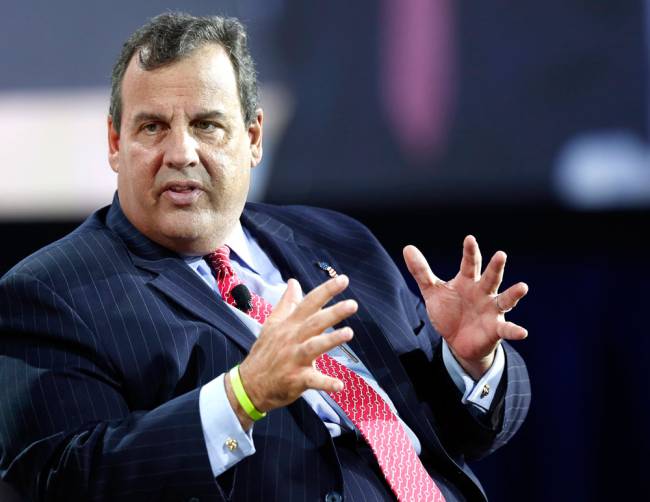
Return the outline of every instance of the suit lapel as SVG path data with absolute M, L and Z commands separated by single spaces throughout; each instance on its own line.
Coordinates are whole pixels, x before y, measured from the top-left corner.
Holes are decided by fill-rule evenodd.
M 122 211 L 116 194 L 107 217 L 108 226 L 126 245 L 135 266 L 152 274 L 149 285 L 190 314 L 212 325 L 248 353 L 256 339 L 253 334 L 231 310 L 222 299 L 211 290 L 204 282 L 184 261 L 181 257 L 152 241 L 138 231 L 128 220 Z
M 182 259 L 169 259 L 162 262 L 155 262 L 136 259 L 133 263 L 142 268 L 158 274 L 148 283 L 153 287 L 193 315 L 212 325 L 247 352 L 249 351 L 256 338 L 244 323 L 238 318 L 221 298 L 210 289 Z

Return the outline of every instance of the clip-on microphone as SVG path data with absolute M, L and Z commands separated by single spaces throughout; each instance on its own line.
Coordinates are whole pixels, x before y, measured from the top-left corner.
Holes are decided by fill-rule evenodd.
M 243 284 L 239 284 L 231 290 L 231 294 L 235 302 L 235 306 L 240 310 L 247 313 L 253 308 L 252 303 L 252 297 L 250 292 L 248 288 Z

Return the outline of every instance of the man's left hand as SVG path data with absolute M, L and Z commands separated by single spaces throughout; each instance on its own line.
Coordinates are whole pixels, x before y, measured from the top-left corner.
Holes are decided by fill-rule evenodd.
M 422 253 L 414 245 L 405 246 L 403 253 L 407 267 L 417 283 L 425 302 L 428 315 L 434 327 L 446 341 L 455 357 L 468 374 L 477 380 L 488 370 L 494 359 L 495 351 L 501 339 L 518 340 L 527 338 L 527 329 L 505 320 L 504 314 L 512 309 L 528 291 L 528 286 L 521 281 L 497 295 L 499 286 L 502 282 L 506 259 L 506 254 L 502 251 L 496 252 L 481 275 L 482 261 L 478 243 L 471 234 L 464 239 L 462 260 L 459 272 L 452 280 L 445 282 L 435 276 Z

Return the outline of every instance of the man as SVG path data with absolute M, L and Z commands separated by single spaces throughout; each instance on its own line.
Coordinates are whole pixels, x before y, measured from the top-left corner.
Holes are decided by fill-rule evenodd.
M 2 477 L 28 498 L 40 500 L 257 500 L 484 500 L 483 490 L 465 462 L 486 455 L 506 442 L 524 420 L 530 397 L 526 370 L 520 358 L 502 339 L 524 339 L 527 331 L 503 318 L 528 290 L 522 282 L 497 295 L 505 264 L 505 253 L 496 253 L 481 276 L 481 257 L 475 238 L 465 238 L 460 273 L 447 284 L 434 276 L 419 250 L 407 245 L 403 256 L 422 293 L 424 303 L 411 293 L 391 259 L 364 226 L 340 214 L 313 208 L 245 204 L 251 170 L 262 158 L 263 111 L 257 105 L 255 75 L 242 26 L 234 19 L 167 14 L 156 17 L 129 38 L 114 69 L 108 131 L 109 163 L 118 176 L 118 190 L 112 205 L 95 213 L 76 231 L 19 263 L 0 281 L 0 383 L 7 392 L 1 396 L 0 439 Z

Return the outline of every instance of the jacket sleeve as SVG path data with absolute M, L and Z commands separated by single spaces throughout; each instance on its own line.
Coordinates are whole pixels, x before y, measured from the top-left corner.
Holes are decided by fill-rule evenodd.
M 66 301 L 44 282 L 27 274 L 13 273 L 0 281 L 0 390 L 0 476 L 29 500 L 68 500 L 72 497 L 81 500 L 176 500 L 199 496 L 203 500 L 226 500 L 219 483 L 211 474 L 199 413 L 199 389 L 192 390 L 153 409 L 145 410 L 132 409 L 118 376 L 102 353 L 101 342 Z
M 431 412 L 431 421 L 441 441 L 450 455 L 456 459 L 475 460 L 485 457 L 506 443 L 516 432 L 524 421 L 530 402 L 530 386 L 526 367 L 521 357 L 507 342 L 502 342 L 505 358 L 505 367 L 490 408 L 486 414 L 470 403 L 462 404 L 462 394 L 451 378 L 444 364 L 442 354 L 442 339 L 430 323 L 424 304 L 420 298 L 409 290 L 403 297 L 405 302 L 417 304 L 414 315 L 413 307 L 407 308 L 409 322 L 418 338 L 425 337 L 430 342 L 432 349 L 430 356 L 427 351 L 416 351 L 405 354 L 401 358 L 420 399 L 426 403 Z

